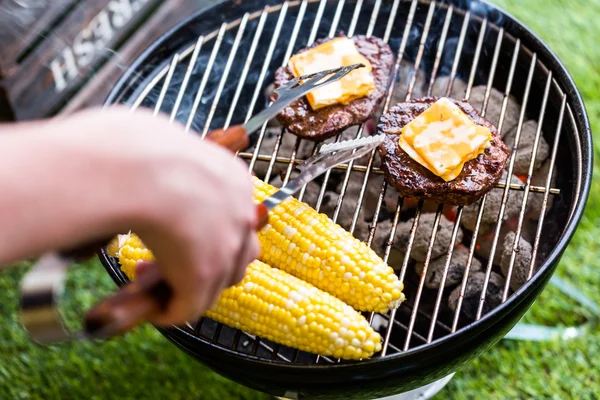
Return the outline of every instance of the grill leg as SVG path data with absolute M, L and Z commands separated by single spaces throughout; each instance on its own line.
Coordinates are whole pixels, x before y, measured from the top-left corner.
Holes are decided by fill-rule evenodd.
M 404 393 L 395 395 L 388 397 L 382 398 L 376 400 L 427 400 L 431 399 L 443 389 L 453 377 L 454 373 L 430 384 L 414 390 Z

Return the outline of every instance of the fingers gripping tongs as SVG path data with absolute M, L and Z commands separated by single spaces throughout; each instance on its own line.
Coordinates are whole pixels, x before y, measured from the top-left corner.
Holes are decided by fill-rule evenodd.
M 68 340 L 106 338 L 125 333 L 140 323 L 153 319 L 167 308 L 173 294 L 171 287 L 161 276 L 157 266 L 151 266 L 133 282 L 127 283 L 114 295 L 102 301 L 85 315 L 83 330 L 72 333 L 65 325 L 57 306 L 64 289 L 66 272 L 71 263 L 93 254 L 107 245 L 108 240 L 76 250 L 47 254 L 41 257 L 22 281 L 21 294 L 21 322 L 33 340 L 41 344 L 50 344 Z M 363 66 L 359 64 L 297 78 L 277 90 L 278 98 L 272 105 L 248 121 L 245 125 L 211 132 L 206 138 L 228 148 L 234 153 L 247 148 L 250 135 L 259 130 L 273 117 L 291 103 L 315 89 L 341 79 L 353 70 Z M 268 222 L 268 211 L 297 192 L 308 183 L 332 168 L 367 154 L 384 141 L 382 135 L 365 138 L 324 145 L 317 154 L 299 166 L 300 174 L 271 196 L 257 206 L 259 225 L 255 228 L 260 231 Z

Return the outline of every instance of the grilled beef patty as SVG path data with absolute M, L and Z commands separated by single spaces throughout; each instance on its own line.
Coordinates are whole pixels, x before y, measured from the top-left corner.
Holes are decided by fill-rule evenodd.
M 382 116 L 377 131 L 386 135 L 385 141 L 379 148 L 383 170 L 390 185 L 394 186 L 402 197 L 422 199 L 429 199 L 440 203 L 456 205 L 465 205 L 474 203 L 498 183 L 505 168 L 509 153 L 508 149 L 502 140 L 495 126 L 480 116 L 474 108 L 466 101 L 451 100 L 464 112 L 468 115 L 473 122 L 490 130 L 492 135 L 490 146 L 479 157 L 464 164 L 463 170 L 459 176 L 450 182 L 445 181 L 411 158 L 405 151 L 401 149 L 398 142 L 401 129 L 423 112 L 440 98 L 434 97 L 426 97 L 395 105 L 387 114 Z
M 357 49 L 371 64 L 376 88 L 365 97 L 356 100 L 346 105 L 333 105 L 314 111 L 306 98 L 299 99 L 283 110 L 277 117 L 280 123 L 295 135 L 309 140 L 318 141 L 325 140 L 352 126 L 361 124 L 374 114 L 384 96 L 392 66 L 394 61 L 394 56 L 389 46 L 380 38 L 361 36 L 355 36 L 353 39 Z M 276 71 L 274 84 L 276 89 L 295 78 L 288 66 L 280 68 Z M 303 49 L 297 53 L 301 53 L 326 42 L 332 39 L 319 39 L 311 47 Z

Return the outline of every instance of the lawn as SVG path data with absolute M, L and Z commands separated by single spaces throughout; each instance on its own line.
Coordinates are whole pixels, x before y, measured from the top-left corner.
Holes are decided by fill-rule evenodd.
M 21 329 L 17 317 L 17 287 L 24 270 L 22 265 L 3 272 L 0 282 L 0 399 L 58 399 L 71 398 L 104 399 L 118 397 L 124 399 L 153 398 L 186 399 L 261 399 L 267 397 L 231 382 L 213 373 L 174 347 L 151 327 L 144 327 L 122 338 L 100 344 L 76 343 L 50 348 L 40 348 L 31 344 Z M 571 340 L 539 343 L 505 340 L 457 373 L 449 385 L 438 397 L 446 399 L 565 398 L 584 399 L 600 398 L 600 332 L 596 331 L 585 337 Z M 590 17 L 600 15 L 600 0 L 494 0 L 529 26 L 547 42 L 568 67 L 584 97 L 594 131 L 600 136 L 600 28 Z M 557 274 L 574 285 L 583 293 L 600 303 L 600 244 L 600 173 L 597 167 L 587 211 L 577 233 L 561 262 Z M 67 310 L 73 320 L 98 299 L 114 290 L 113 283 L 97 262 L 77 267 L 70 275 Z M 586 311 L 550 285 L 525 318 L 525 322 L 552 325 L 579 323 L 584 317 Z M 596 167 L 600 159 L 600 137 L 596 136 Z

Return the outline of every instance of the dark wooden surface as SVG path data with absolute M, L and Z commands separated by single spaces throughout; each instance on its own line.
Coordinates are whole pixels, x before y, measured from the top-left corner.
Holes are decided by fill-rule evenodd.
M 140 54 L 163 34 L 185 18 L 197 11 L 218 1 L 219 0 L 169 0 L 160 7 L 144 25 L 130 39 L 119 51 L 119 56 L 112 59 L 99 71 L 95 74 L 85 87 L 75 96 L 68 103 L 61 113 L 66 114 L 85 108 L 100 106 L 106 98 L 112 87 L 128 67 Z
M 189 15 L 217 1 L 216 0 L 8 0 L 0 3 L 0 120 L 29 120 L 101 105 L 112 87 L 123 73 L 141 53 L 164 33 Z
M 67 13 L 69 8 L 77 3 L 77 0 L 6 0 L 0 2 L 0 36 L 1 40 L 0 53 L 0 79 L 4 79 L 14 74 L 18 69 L 21 58 L 25 56 L 26 50 L 48 35 L 51 29 L 63 15 Z

